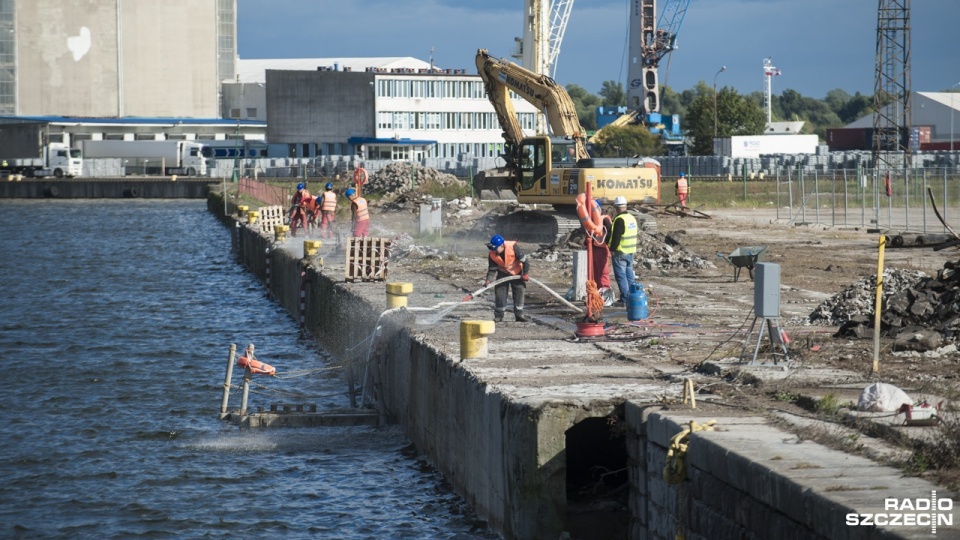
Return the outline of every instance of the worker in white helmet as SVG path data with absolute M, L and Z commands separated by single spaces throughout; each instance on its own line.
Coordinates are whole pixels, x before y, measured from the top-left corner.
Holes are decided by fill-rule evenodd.
M 630 286 L 636 280 L 633 268 L 634 258 L 637 248 L 639 229 L 636 219 L 628 212 L 626 198 L 618 195 L 613 202 L 617 214 L 613 221 L 613 228 L 608 241 L 611 253 L 611 257 L 614 274 L 620 293 L 619 305 L 624 305 L 624 299 L 630 292 Z

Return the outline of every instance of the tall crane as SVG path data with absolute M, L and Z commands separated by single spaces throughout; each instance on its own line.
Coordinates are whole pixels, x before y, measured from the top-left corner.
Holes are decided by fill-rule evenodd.
M 524 32 L 522 38 L 515 38 L 517 49 L 512 56 L 519 61 L 520 65 L 529 71 L 554 78 L 559 52 L 574 0 L 524 0 Z M 536 117 L 536 134 L 543 134 L 547 132 L 548 126 L 545 116 L 541 111 Z
M 658 68 L 662 59 L 677 48 L 676 39 L 691 0 L 667 0 L 658 24 L 656 18 L 656 0 L 633 0 L 629 19 L 630 31 L 627 100 L 629 109 L 637 112 L 642 118 L 648 114 L 660 112 L 660 94 L 658 76 Z

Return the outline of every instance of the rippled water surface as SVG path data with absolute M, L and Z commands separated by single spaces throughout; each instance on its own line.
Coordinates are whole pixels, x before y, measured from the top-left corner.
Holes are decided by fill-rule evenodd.
M 0 400 L 0 538 L 211 537 L 250 538 L 495 538 L 429 466 L 403 450 L 409 445 L 397 428 L 330 428 L 242 432 L 217 420 L 229 343 L 256 343 L 258 357 L 293 377 L 263 380 L 250 399 L 253 406 L 279 402 L 309 402 L 322 407 L 347 405 L 343 383 L 330 368 L 332 362 L 309 340 L 299 336 L 295 322 L 264 294 L 264 288 L 233 260 L 228 230 L 209 215 L 203 201 L 0 201 L 0 358 L 4 367 Z

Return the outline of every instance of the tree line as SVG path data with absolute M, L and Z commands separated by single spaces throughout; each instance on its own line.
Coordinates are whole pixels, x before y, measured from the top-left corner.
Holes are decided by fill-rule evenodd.
M 664 115 L 680 114 L 682 128 L 688 139 L 687 152 L 692 155 L 711 155 L 713 151 L 713 136 L 763 135 L 766 125 L 766 115 L 763 92 L 757 91 L 744 95 L 727 86 L 716 90 L 701 80 L 694 88 L 677 92 L 668 86 L 661 87 L 661 110 Z M 873 112 L 873 96 L 857 93 L 852 95 L 841 89 L 830 90 L 823 99 L 806 97 L 791 88 L 776 96 L 771 96 L 771 114 L 773 121 L 805 121 L 800 133 L 815 134 L 824 140 L 827 128 L 841 127 Z M 594 145 L 596 154 L 602 156 L 631 155 L 635 154 L 660 155 L 664 153 L 661 141 L 644 126 L 629 125 L 604 129 L 598 133 Z M 596 107 L 626 107 L 626 94 L 621 84 L 612 80 L 604 82 L 597 96 L 574 84 L 567 85 L 566 89 L 577 109 L 581 124 L 588 131 L 597 129 Z

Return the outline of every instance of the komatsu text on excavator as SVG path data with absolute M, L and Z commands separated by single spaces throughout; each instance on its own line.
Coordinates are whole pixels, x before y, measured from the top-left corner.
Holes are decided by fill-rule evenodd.
M 660 202 L 660 181 L 659 164 L 655 160 L 643 158 L 591 158 L 587 152 L 585 136 L 572 101 L 565 89 L 548 76 L 535 73 L 511 62 L 493 57 L 481 48 L 476 57 L 477 67 L 501 125 L 505 142 L 505 168 L 480 172 L 474 179 L 475 191 L 485 200 L 513 197 L 521 204 L 549 204 L 561 212 L 574 210 L 578 193 L 585 193 L 587 182 L 591 183 L 593 197 L 608 205 L 616 196 L 625 196 L 630 204 L 655 204 Z M 552 242 L 579 226 L 579 221 L 541 212 L 534 215 L 517 216 L 516 222 L 502 225 L 503 234 L 528 242 Z M 509 95 L 511 91 L 544 111 L 554 136 L 544 135 L 524 136 Z

